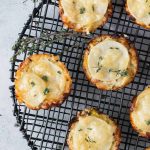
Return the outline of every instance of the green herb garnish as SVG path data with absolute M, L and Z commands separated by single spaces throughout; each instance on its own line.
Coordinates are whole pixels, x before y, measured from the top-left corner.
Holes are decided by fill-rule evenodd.
M 86 10 L 83 6 L 81 9 L 80 7 L 80 14 L 84 14 Z
M 116 70 L 110 69 L 107 71 L 116 73 L 117 77 L 119 75 L 123 77 L 127 76 L 128 75 L 128 71 L 126 70 Z
M 99 60 L 103 60 L 103 57 L 101 56 L 100 55 Z
M 100 63 L 103 59 L 102 55 L 101 57 L 100 55 L 97 65 L 98 66 L 94 68 L 97 68 L 96 73 L 100 71 L 102 69 L 102 65 L 100 65 Z
M 76 3 L 74 0 L 73 2 L 74 6 Z
M 93 4 L 92 7 L 93 13 L 95 10 L 95 8 Z
M 128 71 L 126 70 L 122 70 L 124 71 L 118 70 L 120 71 L 116 74 L 123 76 L 122 77 L 128 76 Z
M 43 77 L 42 75 L 42 79 L 47 82 L 48 81 L 48 77 L 44 75 Z
M 92 130 L 92 128 L 87 128 L 88 130 Z
M 146 123 L 148 125 L 150 125 L 150 120 L 147 120 Z
M 36 38 L 26 37 L 23 38 L 18 40 L 12 48 L 13 51 L 14 49 L 15 53 L 13 57 L 12 57 L 10 61 L 14 61 L 18 55 L 23 54 L 21 53 L 27 52 L 28 55 L 31 55 L 36 51 L 37 47 L 37 43 L 36 45 L 37 39 Z
M 110 49 L 115 49 L 119 50 L 119 48 L 117 47 L 110 47 Z
M 33 88 L 35 86 L 35 82 L 32 81 L 31 84 Z
M 58 74 L 61 74 L 61 71 L 57 71 Z
M 80 129 L 77 131 L 82 131 L 84 129 Z
M 61 31 L 53 33 L 50 34 L 48 31 L 44 31 L 39 37 L 24 37 L 18 40 L 12 48 L 15 52 L 14 56 L 9 60 L 12 62 L 14 62 L 16 60 L 17 56 L 27 52 L 28 55 L 31 55 L 38 50 L 40 46 L 41 49 L 46 49 L 44 48 L 48 47 L 55 42 L 59 42 L 63 41 L 66 37 L 71 37 L 69 38 L 76 37 L 82 37 L 86 38 L 87 37 L 91 37 L 91 35 L 87 36 L 88 35 L 79 35 L 78 33 L 74 32 L 67 32 L 66 30 L 62 29 Z M 81 42 L 77 42 L 69 48 L 72 49 L 76 47 L 78 48 L 78 47 L 88 42 L 90 40 L 86 39 Z M 66 48 L 61 51 L 62 52 L 57 52 L 58 55 L 62 53 L 63 51 L 67 51 L 68 49 Z
M 43 90 L 44 95 L 46 95 L 51 91 L 47 88 L 45 88 L 44 92 Z
M 84 139 L 88 142 L 95 143 L 96 143 L 96 141 L 92 139 L 88 136 L 88 137 Z
M 97 74 L 102 68 L 102 66 L 98 66 L 96 72 Z

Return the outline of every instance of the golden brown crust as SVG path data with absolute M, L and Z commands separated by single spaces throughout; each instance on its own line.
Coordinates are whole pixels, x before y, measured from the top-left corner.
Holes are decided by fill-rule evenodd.
M 148 147 L 144 150 L 150 150 L 150 147 Z
M 23 103 L 24 102 L 27 107 L 34 110 L 44 109 L 48 109 L 55 106 L 58 106 L 63 103 L 70 93 L 71 91 L 72 81 L 68 71 L 65 65 L 61 62 L 60 62 L 58 57 L 53 55 L 54 54 L 47 55 L 49 54 L 34 54 L 23 61 L 20 65 L 16 73 L 15 80 L 15 94 L 17 99 L 19 103 Z M 37 107 L 33 107 L 30 103 L 24 101 L 24 100 L 21 94 L 22 91 L 19 90 L 19 79 L 20 79 L 23 72 L 23 71 L 27 70 L 28 66 L 32 60 L 36 60 L 40 58 L 43 57 L 45 58 L 52 59 L 63 71 L 65 75 L 66 83 L 63 93 L 57 98 L 59 99 L 51 99 L 49 102 L 49 99 L 45 99 L 42 104 Z
M 70 123 L 69 127 L 69 131 L 72 131 L 74 128 L 76 123 L 78 123 L 80 117 L 93 116 L 103 119 L 103 120 L 112 125 L 112 127 L 116 127 L 116 129 L 114 135 L 114 143 L 112 145 L 111 150 L 118 150 L 119 148 L 119 147 L 121 140 L 121 134 L 120 129 L 113 119 L 112 119 L 108 116 L 98 111 L 97 109 L 93 108 L 89 108 L 87 109 L 86 109 L 78 113 L 76 117 L 72 119 L 72 121 Z M 72 138 L 70 134 L 68 134 L 67 142 L 69 147 L 69 150 L 74 150 L 72 146 L 73 145 L 72 140 Z
M 127 13 L 133 22 L 134 22 L 138 25 L 143 27 L 147 29 L 150 29 L 150 23 L 149 25 L 143 24 L 145 23 L 140 22 L 133 16 L 128 7 L 127 0 L 126 0 L 125 7 L 125 9 Z
M 130 110 L 130 121 L 132 126 L 135 131 L 139 133 L 139 135 L 146 138 L 150 138 L 150 132 L 144 133 L 142 130 L 138 129 L 138 128 L 134 122 L 134 119 L 132 115 L 132 111 L 133 113 L 136 107 L 136 105 L 137 99 L 139 95 L 135 96 L 132 100 Z M 150 88 L 150 87 L 146 87 L 149 88 Z
M 133 81 L 136 74 L 138 70 L 138 59 L 137 52 L 135 48 L 126 38 L 118 36 L 105 35 L 101 35 L 93 39 L 89 42 L 88 46 L 85 51 L 83 58 L 83 70 L 88 80 L 99 89 L 104 90 L 118 90 L 126 86 Z M 107 38 L 111 38 L 117 41 L 125 46 L 128 50 L 128 51 L 130 58 L 130 64 L 127 69 L 129 74 L 128 76 L 128 80 L 126 80 L 126 81 L 123 85 L 119 86 L 114 86 L 110 87 L 105 84 L 101 81 L 100 80 L 92 79 L 92 77 L 88 69 L 88 56 L 90 52 L 91 48 L 92 47 L 96 45 L 106 39 Z
M 86 27 L 79 28 L 78 29 L 76 24 L 71 22 L 65 15 L 64 17 L 64 11 L 62 5 L 62 0 L 59 0 L 59 10 L 60 16 L 62 20 L 62 23 L 63 21 L 65 27 L 72 29 L 77 32 L 83 32 L 87 33 Z M 112 1 L 110 0 L 109 3 L 106 14 L 105 14 L 101 24 L 99 24 L 99 29 L 101 27 L 106 23 L 107 23 L 108 19 L 112 16 L 113 9 L 112 8 Z M 93 28 L 91 31 L 88 32 L 92 32 L 95 31 L 98 27 L 94 28 L 94 25 Z

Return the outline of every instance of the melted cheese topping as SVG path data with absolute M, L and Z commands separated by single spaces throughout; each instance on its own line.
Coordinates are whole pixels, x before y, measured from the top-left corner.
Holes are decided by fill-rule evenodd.
M 93 79 L 95 79 L 108 82 L 111 81 L 115 80 L 121 77 L 117 72 L 119 70 L 123 71 L 127 69 L 130 58 L 128 52 L 127 48 L 123 45 L 121 43 L 117 42 L 112 39 L 111 39 L 108 38 L 94 46 L 90 51 L 88 58 L 88 68 L 91 75 Z
M 150 89 L 147 89 L 143 91 L 137 98 L 136 105 L 134 110 L 131 114 L 133 119 L 134 124 L 136 125 L 138 129 L 140 129 L 145 132 L 150 132 Z
M 109 2 L 109 0 L 86 0 L 88 1 L 80 0 L 61 0 L 63 9 L 64 11 L 64 16 L 65 16 L 73 23 L 77 25 L 77 28 L 81 28 L 86 26 L 88 33 L 95 25 L 97 29 L 97 24 L 100 25 L 105 14 L 106 14 Z
M 86 117 L 80 117 L 78 123 L 75 124 L 74 130 L 71 131 L 72 138 L 73 150 L 110 150 L 114 141 L 114 137 L 113 134 L 115 131 L 115 127 L 113 127 L 109 124 L 103 120 L 94 116 L 90 116 Z
M 66 81 L 65 80 L 64 76 L 63 71 L 57 64 L 49 59 L 49 60 L 46 58 L 40 58 L 39 60 L 33 61 L 29 63 L 27 70 L 22 73 L 22 76 L 19 82 L 19 90 L 23 91 L 22 92 L 22 95 L 25 101 L 30 102 L 31 105 L 37 106 L 42 103 L 45 99 L 52 100 L 57 100 L 64 90 Z
M 46 96 L 40 91 L 44 91 L 44 90 L 46 87 L 46 85 L 42 79 L 38 76 L 33 73 L 29 73 L 28 71 L 28 73 L 24 73 L 22 76 L 22 78 L 20 82 L 19 83 L 19 90 L 21 90 L 22 91 L 22 95 L 25 101 L 33 103 L 33 105 L 37 106 L 41 103 L 42 103 Z M 32 83 L 33 84 L 36 83 L 33 87 Z
M 130 12 L 137 20 L 137 21 L 145 24 L 148 25 L 150 24 L 150 0 L 127 0 L 127 5 Z

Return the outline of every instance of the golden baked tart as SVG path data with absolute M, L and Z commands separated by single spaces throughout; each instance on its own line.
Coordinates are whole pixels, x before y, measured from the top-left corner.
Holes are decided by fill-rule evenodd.
M 132 104 L 130 110 L 130 121 L 132 125 L 133 128 L 138 132 L 140 136 L 148 138 L 150 138 L 150 89 L 149 87 L 147 88 L 137 96 L 133 98 Z
M 89 108 L 91 109 L 86 109 L 78 113 L 77 117 L 73 119 L 70 125 L 70 131 L 68 137 L 67 142 L 69 146 L 69 150 L 118 150 L 118 149 L 120 142 L 121 137 L 120 136 L 120 130 L 116 123 L 109 118 L 108 116 L 101 113 L 96 110 L 97 109 Z
M 15 86 L 15 92 L 17 100 L 21 103 L 24 102 L 25 104 L 28 108 L 37 110 L 40 109 L 47 109 L 53 106 L 56 106 L 61 104 L 66 98 L 69 94 L 71 90 L 72 81 L 71 79 L 68 71 L 63 63 L 59 61 L 57 56 L 45 54 L 36 54 L 29 57 L 24 61 L 21 63 L 16 73 Z
M 150 147 L 149 147 L 144 150 L 150 150 Z
M 112 1 L 110 0 L 59 0 L 59 5 L 60 15 L 65 27 L 70 28 L 78 32 L 84 32 L 88 33 L 93 31 L 97 29 L 99 27 L 105 24 L 110 16 L 112 15 Z
M 127 12 L 135 22 L 141 26 L 145 27 L 146 28 L 150 29 L 150 0 L 126 0 L 126 10 Z
M 107 90 L 117 90 L 124 87 L 125 86 L 131 82 L 134 78 L 138 69 L 138 60 L 136 52 L 136 50 L 132 44 L 130 44 L 128 40 L 123 37 L 120 37 L 108 35 L 101 35 L 101 36 L 94 38 L 96 39 L 91 40 L 88 46 L 85 51 L 83 61 L 83 69 L 86 75 L 88 80 L 95 85 L 98 89 Z

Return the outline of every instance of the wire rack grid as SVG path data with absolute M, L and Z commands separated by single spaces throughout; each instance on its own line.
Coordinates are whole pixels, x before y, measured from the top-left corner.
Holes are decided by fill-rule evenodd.
M 60 54 L 60 60 L 65 63 L 72 77 L 73 83 L 71 94 L 68 98 L 60 107 L 56 107 L 48 110 L 42 110 L 36 111 L 30 110 L 22 104 L 20 106 L 15 98 L 14 85 L 10 86 L 11 96 L 13 100 L 14 114 L 17 119 L 17 124 L 20 128 L 31 149 L 36 150 L 36 149 L 43 150 L 67 150 L 66 140 L 68 131 L 68 125 L 71 119 L 81 110 L 88 107 L 97 107 L 102 112 L 109 115 L 117 121 L 120 126 L 122 134 L 120 147 L 119 150 L 142 150 L 149 146 L 150 146 L 150 140 L 138 136 L 138 134 L 132 130 L 129 120 L 129 110 L 131 99 L 148 85 L 150 84 L 150 31 L 142 28 L 133 23 L 125 12 L 124 8 L 125 0 L 113 0 L 113 15 L 105 25 L 101 28 L 96 30 L 91 36 L 94 37 L 100 34 L 105 34 L 122 35 L 126 37 L 134 43 L 138 51 L 139 59 L 139 71 L 133 83 L 132 83 L 123 89 L 118 91 L 102 91 L 97 89 L 88 82 L 82 70 L 82 57 L 86 44 L 75 44 L 81 42 L 86 39 L 81 34 L 77 37 L 66 37 L 60 41 L 56 41 L 48 46 L 41 48 L 38 42 L 38 50 L 34 53 L 47 53 Z M 43 0 L 36 8 L 36 3 L 32 14 L 20 34 L 19 39 L 26 37 L 39 37 L 44 32 L 48 32 L 52 34 L 63 30 L 63 24 L 59 15 L 58 0 Z M 18 56 L 12 64 L 11 70 L 11 80 L 14 84 L 15 73 L 19 65 L 28 55 L 28 51 Z

